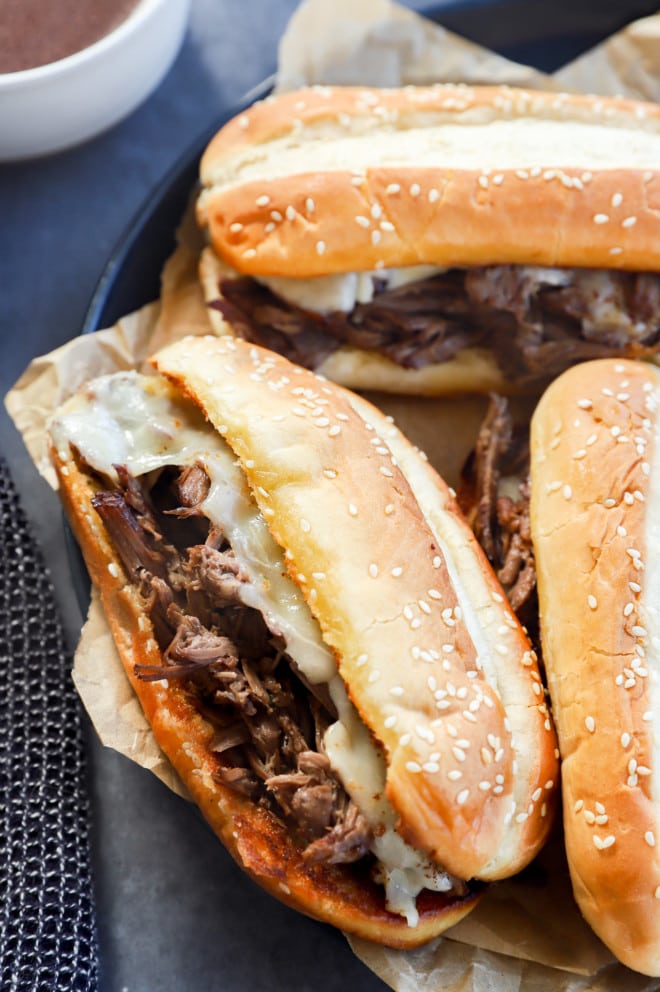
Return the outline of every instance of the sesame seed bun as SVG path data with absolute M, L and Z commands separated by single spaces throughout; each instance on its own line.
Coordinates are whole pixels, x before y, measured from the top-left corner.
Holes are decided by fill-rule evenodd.
M 421 264 L 461 266 L 501 264 L 608 267 L 660 271 L 657 218 L 660 201 L 660 107 L 627 100 L 487 87 L 441 85 L 387 90 L 320 87 L 267 98 L 227 124 L 210 142 L 199 165 L 203 189 L 198 202 L 198 217 L 219 257 L 242 274 L 302 277 Z
M 537 568 L 543 654 L 561 750 L 565 839 L 575 897 L 587 921 L 617 957 L 629 967 L 651 976 L 660 976 L 660 804 L 657 787 L 659 698 L 658 623 L 657 608 L 660 578 L 655 560 L 659 534 L 651 512 L 657 500 L 657 409 L 660 398 L 660 375 L 654 367 L 628 361 L 605 360 L 583 364 L 565 373 L 549 387 L 533 415 L 531 432 L 532 528 Z
M 380 411 L 353 394 L 267 351 L 230 338 L 191 338 L 168 347 L 154 358 L 155 367 L 198 403 L 237 455 L 261 511 L 334 654 L 350 696 L 365 724 L 385 751 L 387 762 L 386 795 L 400 816 L 399 833 L 459 877 L 492 880 L 513 874 L 529 862 L 548 836 L 558 785 L 556 742 L 533 651 L 448 487 Z
M 207 301 L 219 299 L 213 255 L 230 271 L 260 279 L 276 277 L 294 280 L 428 265 L 447 268 L 504 265 L 660 272 L 660 243 L 656 235 L 660 201 L 660 110 L 656 105 L 620 99 L 528 91 L 504 87 L 440 85 L 383 90 L 354 87 L 319 87 L 268 97 L 225 125 L 209 144 L 201 160 L 197 218 L 211 245 L 202 261 L 200 274 Z M 504 378 L 493 355 L 483 348 L 419 369 L 403 368 L 381 355 L 343 346 L 317 370 L 354 389 L 367 387 L 428 394 L 489 390 L 516 391 L 515 383 Z M 218 313 L 208 311 L 215 331 L 231 332 Z
M 288 572 L 287 603 L 308 652 L 315 646 L 301 609 L 305 605 L 330 667 L 322 674 L 334 702 L 338 680 L 361 729 L 347 721 L 347 746 L 363 762 L 364 739 L 377 755 L 378 774 L 366 779 L 369 792 L 385 792 L 398 836 L 431 860 L 431 867 L 468 882 L 497 880 L 521 870 L 545 843 L 553 823 L 559 793 L 558 750 L 534 652 L 446 484 L 386 417 L 363 399 L 267 351 L 236 339 L 210 337 L 181 339 L 151 359 L 159 375 L 137 377 L 140 396 L 176 402 L 171 420 L 138 412 L 160 410 L 121 393 L 131 435 L 146 421 L 147 433 L 137 445 L 143 473 L 150 473 L 162 448 L 168 457 L 210 468 L 221 435 L 247 483 L 248 516 L 237 495 L 224 500 L 216 526 L 256 527 L 252 512 L 258 517 L 257 568 L 265 586 L 274 581 L 264 530 L 277 544 L 276 570 Z M 264 888 L 296 909 L 369 940 L 400 948 L 419 946 L 455 923 L 474 907 L 484 886 L 462 884 L 445 893 L 422 889 L 416 899 L 417 923 L 387 908 L 385 891 L 367 872 L 364 864 L 309 863 L 291 832 L 270 809 L 234 791 L 217 775 L 216 728 L 183 680 L 163 677 L 163 649 L 145 594 L 140 594 L 91 499 L 100 487 L 107 489 L 107 463 L 86 462 L 86 443 L 114 454 L 119 450 L 117 406 L 102 406 L 108 381 L 130 381 L 137 373 L 121 373 L 90 383 L 56 415 L 51 426 L 52 453 L 63 501 L 105 611 L 123 664 L 158 742 L 209 822 L 238 863 Z M 149 682 L 136 676 L 135 665 L 154 668 L 159 679 Z M 96 402 L 102 412 L 88 434 L 86 425 Z M 191 417 L 190 398 L 209 420 Z M 239 507 L 231 521 L 222 516 L 236 500 Z M 223 475 L 216 476 L 218 491 L 229 485 Z

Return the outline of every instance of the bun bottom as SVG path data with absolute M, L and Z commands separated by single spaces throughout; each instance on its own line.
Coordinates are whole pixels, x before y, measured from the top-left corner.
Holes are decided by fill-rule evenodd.
M 306 863 L 283 823 L 268 811 L 216 780 L 212 745 L 215 729 L 196 710 L 185 690 L 174 681 L 145 682 L 134 675 L 135 665 L 162 665 L 162 657 L 138 592 L 127 580 L 101 521 L 89 506 L 97 486 L 72 458 L 63 462 L 55 451 L 51 453 L 60 484 L 60 495 L 100 599 L 127 676 L 137 696 L 158 743 L 214 832 L 240 867 L 266 891 L 294 909 L 355 936 L 398 949 L 410 949 L 426 943 L 466 916 L 481 898 L 481 888 L 459 897 L 424 891 L 417 897 L 418 924 L 411 928 L 404 918 L 387 910 L 383 890 L 370 877 L 365 867 Z
M 521 392 L 513 382 L 504 377 L 493 355 L 488 349 L 467 348 L 446 362 L 428 365 L 418 369 L 404 368 L 379 353 L 342 345 L 313 370 L 330 380 L 353 390 L 370 390 L 419 396 L 438 397 L 469 393 L 488 394 L 494 391 L 507 395 L 515 395 Z M 205 301 L 208 305 L 219 298 L 218 284 L 220 278 L 233 274 L 232 270 L 223 265 L 211 248 L 207 247 L 202 252 L 199 265 L 199 276 Z M 208 306 L 207 311 L 212 331 L 218 335 L 236 336 L 231 326 L 216 309 Z

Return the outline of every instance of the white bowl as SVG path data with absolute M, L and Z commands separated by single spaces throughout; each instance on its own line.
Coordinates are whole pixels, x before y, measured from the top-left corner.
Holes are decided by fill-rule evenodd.
M 12 73 L 0 74 L 0 161 L 18 160 L 58 151 L 88 139 L 123 119 L 147 97 L 163 78 L 177 55 L 186 29 L 190 0 L 140 0 L 127 18 L 108 34 L 90 46 L 67 57 L 45 65 Z

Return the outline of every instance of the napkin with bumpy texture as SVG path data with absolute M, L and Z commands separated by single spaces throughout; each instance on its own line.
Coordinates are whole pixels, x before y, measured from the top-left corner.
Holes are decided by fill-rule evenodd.
M 0 459 L 0 628 L 4 634 L 0 651 L 0 921 L 0 988 L 9 992 L 95 992 L 98 986 L 97 944 L 89 846 L 89 805 L 85 784 L 85 764 L 80 704 L 71 680 L 70 663 L 49 575 L 31 534 L 6 464 Z

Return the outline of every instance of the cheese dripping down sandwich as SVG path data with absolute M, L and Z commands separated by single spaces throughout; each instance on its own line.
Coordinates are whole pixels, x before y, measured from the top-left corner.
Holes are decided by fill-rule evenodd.
M 395 947 L 416 946 L 441 932 L 471 909 L 481 890 L 472 880 L 495 880 L 515 873 L 530 861 L 548 836 L 558 788 L 556 741 L 533 651 L 445 484 L 383 414 L 360 398 L 265 350 L 228 338 L 186 338 L 153 358 L 159 376 L 125 372 L 91 382 L 56 414 L 49 432 L 64 501 L 129 676 L 159 742 L 210 823 L 242 867 L 259 883 L 288 904 L 348 931 Z
M 660 108 L 627 100 L 487 87 L 442 85 L 396 89 L 317 87 L 267 98 L 225 125 L 211 141 L 202 157 L 197 217 L 209 240 L 199 267 L 213 329 L 260 343 L 349 387 L 425 394 L 533 390 L 578 361 L 614 355 L 648 359 L 660 349 L 660 244 L 657 219 L 660 208 Z
M 542 398 L 531 423 L 531 525 L 536 559 L 543 655 L 561 749 L 564 829 L 569 866 L 576 900 L 585 918 L 609 948 L 627 966 L 648 975 L 660 976 L 660 569 L 657 562 L 660 540 L 658 471 L 660 372 L 646 363 L 604 360 L 575 367 L 554 382 Z

